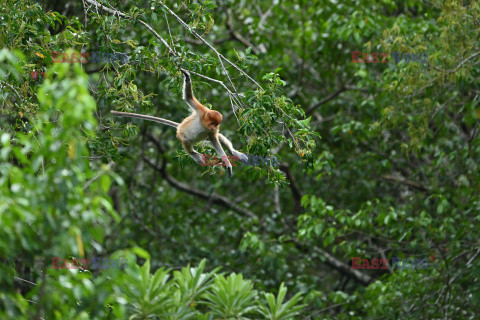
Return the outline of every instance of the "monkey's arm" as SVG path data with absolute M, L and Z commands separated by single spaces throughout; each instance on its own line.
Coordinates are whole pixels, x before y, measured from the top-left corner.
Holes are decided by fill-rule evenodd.
M 145 115 L 133 113 L 121 112 L 113 111 L 112 109 L 111 113 L 114 115 L 118 116 L 136 118 L 151 121 L 160 123 L 176 128 L 180 125 L 179 124 L 173 121 L 161 118 Z
M 245 162 L 245 164 L 248 160 L 248 157 L 244 154 L 234 149 L 233 145 L 232 144 L 223 134 L 219 133 L 218 132 L 218 137 L 220 142 L 224 145 L 231 154 L 239 159 L 241 162 Z
M 187 70 L 181 69 L 180 69 L 183 75 L 184 80 L 183 93 L 183 98 L 187 103 L 193 110 L 193 111 L 198 112 L 201 114 L 209 111 L 209 109 L 202 105 L 194 96 L 191 82 L 190 74 Z
M 220 157 L 222 161 L 226 164 L 229 176 L 230 177 L 232 177 L 233 173 L 231 164 L 228 158 L 221 145 L 217 136 L 213 136 L 209 138 L 209 140 L 212 144 L 215 150 Z

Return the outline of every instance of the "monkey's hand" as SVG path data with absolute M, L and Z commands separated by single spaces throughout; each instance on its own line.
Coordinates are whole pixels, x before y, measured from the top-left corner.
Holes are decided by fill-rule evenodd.
M 221 159 L 223 163 L 222 165 L 227 167 L 228 174 L 230 178 L 234 175 L 233 174 L 232 166 L 229 160 L 227 155 L 224 155 Z

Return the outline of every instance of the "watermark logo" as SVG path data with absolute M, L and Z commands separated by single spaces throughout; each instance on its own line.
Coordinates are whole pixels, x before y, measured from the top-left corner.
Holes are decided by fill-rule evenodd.
M 113 259 L 97 257 L 93 257 L 92 259 L 75 259 L 77 258 L 69 259 L 63 259 L 59 257 L 52 257 L 52 269 L 87 269 L 96 270 L 115 269 L 119 269 L 124 270 L 127 266 L 127 259 Z
M 388 269 L 389 264 L 393 269 L 424 269 L 428 268 L 428 258 L 418 259 L 414 259 L 412 258 L 408 259 L 404 259 L 397 257 L 392 257 L 390 265 L 388 259 L 376 259 L 378 258 L 370 259 L 363 259 L 360 257 L 352 257 L 352 264 L 351 269 Z
M 391 52 L 391 56 L 393 60 L 390 59 L 390 53 L 386 53 L 380 52 L 369 53 L 358 51 L 351 51 L 352 59 L 352 63 L 387 63 L 392 62 L 396 63 L 403 62 L 407 63 L 414 62 L 424 63 L 428 63 L 428 54 L 425 52 L 417 54 L 411 53 L 404 53 L 395 51 Z
M 275 167 L 279 165 L 278 159 L 276 156 L 266 157 L 251 155 L 249 154 L 247 155 L 248 159 L 247 161 L 240 161 L 239 157 L 233 156 L 225 156 L 221 158 L 216 156 L 212 156 L 207 154 L 202 154 L 202 166 L 227 166 L 226 158 L 230 162 L 232 166 L 237 166 L 241 164 L 241 167 L 250 166 L 271 166 Z
M 252 166 L 268 166 L 277 167 L 279 164 L 277 156 L 265 156 L 267 157 L 253 155 L 247 154 L 248 159 L 247 161 L 242 163 L 242 167 L 247 165 Z
M 124 64 L 128 62 L 130 58 L 126 53 L 115 53 L 98 51 L 82 52 L 71 52 L 71 53 L 56 51 L 52 51 L 52 63 L 80 63 L 84 64 L 89 63 L 111 63 L 118 62 Z

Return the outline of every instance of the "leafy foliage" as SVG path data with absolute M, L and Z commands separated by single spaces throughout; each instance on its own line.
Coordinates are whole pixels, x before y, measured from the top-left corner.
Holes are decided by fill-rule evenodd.
M 100 1 L 49 1 L 13 0 L 0 2 L 0 287 L 0 318 L 11 319 L 406 319 L 475 319 L 479 311 L 479 199 L 480 51 L 478 44 L 480 12 L 478 1 L 255 1 L 148 1 L 143 3 Z M 148 114 L 180 122 L 189 112 L 182 102 L 180 66 L 191 71 L 198 100 L 225 115 L 221 130 L 240 151 L 257 156 L 278 155 L 280 165 L 234 166 L 234 179 L 228 180 L 222 167 L 199 167 L 182 151 L 172 128 L 136 120 L 111 117 L 110 109 Z M 352 63 L 352 51 L 427 54 L 428 61 L 376 63 Z M 352 258 L 390 260 L 394 258 L 428 260 L 427 268 L 352 269 Z M 52 268 L 54 256 L 68 261 L 93 258 L 128 259 L 127 268 Z M 214 153 L 208 144 L 195 146 L 201 153 Z M 128 56 L 128 62 L 112 58 L 118 53 Z M 89 54 L 86 62 L 79 53 Z

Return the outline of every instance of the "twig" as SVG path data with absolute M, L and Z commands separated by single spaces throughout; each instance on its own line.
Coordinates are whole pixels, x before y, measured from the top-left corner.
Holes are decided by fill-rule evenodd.
M 225 84 L 223 81 L 217 80 L 198 73 L 196 72 L 190 71 L 190 73 L 201 77 L 211 81 L 214 82 L 219 83 L 227 91 L 231 104 L 233 112 L 236 118 L 238 124 L 240 125 L 240 124 L 239 120 L 235 111 L 236 108 L 239 108 L 244 105 L 242 101 L 238 98 L 238 97 L 242 96 L 240 94 L 236 92 L 236 93 L 232 92 Z
M 232 62 L 220 53 L 207 41 L 196 32 L 166 5 L 162 3 L 161 4 L 162 6 L 179 21 L 182 26 L 192 33 L 195 37 L 199 39 L 205 44 L 213 51 L 214 51 L 216 55 L 227 62 L 245 76 L 262 90 L 264 89 L 252 78 L 244 71 L 234 63 Z M 224 67 L 224 71 L 227 73 L 226 69 Z M 89 0 L 87 1 L 91 1 L 93 0 Z
M 471 260 L 470 258 L 466 265 L 469 266 L 470 266 L 473 261 L 477 258 L 480 253 L 480 249 L 472 256 Z
M 36 286 L 37 284 L 21 278 L 14 276 L 14 280 L 16 280 L 20 281 L 25 282 L 31 285 L 35 285 Z
M 279 190 L 278 184 L 275 184 L 274 191 L 274 200 L 275 212 L 281 216 L 282 215 L 280 199 Z
M 273 2 L 272 4 L 263 15 L 262 13 L 257 27 L 259 30 L 263 25 L 268 17 L 271 13 L 273 8 L 279 3 L 274 1 Z M 257 7 L 257 11 L 259 9 L 258 5 Z M 259 10 L 260 12 L 258 13 L 261 13 L 261 10 Z
M 13 90 L 17 96 L 20 101 L 22 101 L 22 100 L 16 89 L 10 84 L 8 82 L 0 80 L 1 83 L 3 83 Z
M 176 55 L 176 52 L 174 46 L 173 38 L 171 32 L 168 20 L 166 13 L 165 11 L 164 14 L 167 25 L 167 27 L 169 32 L 170 38 L 172 45 L 173 49 Z
M 226 25 L 233 39 L 237 40 L 241 43 L 246 47 L 248 47 L 252 48 L 252 50 L 256 55 L 260 53 L 265 53 L 265 51 L 259 49 L 255 46 L 248 40 L 242 36 L 239 32 L 237 32 L 233 26 L 231 12 L 230 8 L 225 10 L 227 16 L 226 21 Z
M 115 163 L 114 161 L 110 161 L 107 165 L 107 169 L 104 171 L 101 171 L 96 174 L 92 179 L 86 182 L 83 188 L 83 190 L 86 190 L 90 185 L 92 183 L 98 179 L 106 173 L 104 172 L 111 169 L 111 167 L 115 165 Z
M 213 82 L 220 83 L 218 84 L 222 85 L 229 95 L 233 96 L 233 97 L 237 96 L 241 96 L 241 94 L 235 93 L 234 93 L 226 86 L 224 82 L 219 80 L 215 79 L 209 77 L 193 71 L 189 71 L 190 73 L 201 77 Z
M 477 52 L 464 60 L 455 68 L 447 72 L 446 74 L 451 74 L 449 73 L 455 72 L 460 68 L 467 62 L 479 56 L 480 56 L 480 52 Z
M 200 36 L 194 31 L 174 13 L 167 7 L 162 4 L 183 26 L 189 30 L 198 38 L 208 45 L 218 56 L 231 64 L 233 64 L 217 51 Z M 145 22 L 143 20 L 139 20 L 142 25 L 143 25 L 161 41 L 166 47 L 169 51 L 169 53 L 175 56 L 179 55 L 169 45 L 166 40 L 161 37 L 156 31 Z M 85 0 L 85 1 L 114 15 L 117 15 L 121 17 L 128 18 L 127 15 L 115 9 L 109 8 L 101 4 L 94 0 Z M 198 73 L 188 70 L 190 72 L 207 79 L 218 83 L 222 85 L 227 91 L 230 96 L 233 96 L 236 101 L 240 106 L 244 104 L 236 97 L 234 95 L 222 81 L 213 79 L 202 75 Z M 234 65 L 234 66 L 261 88 L 257 83 L 242 70 L 238 66 Z M 228 77 L 228 74 L 225 68 L 222 63 L 223 68 Z M 232 103 L 232 109 L 236 108 Z M 171 38 L 170 28 L 169 29 L 170 36 Z M 241 95 L 237 93 L 237 97 Z M 234 88 L 235 92 L 237 90 Z
M 117 10 L 109 8 L 101 4 L 94 0 L 84 0 L 87 2 L 97 7 L 98 8 L 99 7 L 108 12 L 114 15 L 117 15 L 125 18 L 129 17 L 125 14 Z M 151 27 L 144 21 L 139 19 L 139 22 L 142 24 L 160 40 L 165 46 L 169 51 L 171 54 L 176 55 L 175 51 L 171 48 L 167 42 Z
M 421 88 L 416 92 L 406 97 L 408 99 L 415 97 L 422 93 L 427 87 L 432 86 L 437 79 L 445 76 L 455 72 L 463 66 L 464 64 L 473 59 L 480 56 L 480 52 L 478 52 L 473 54 L 469 57 L 462 61 L 454 68 L 448 71 L 444 71 L 438 68 L 433 67 L 442 74 L 438 76 L 433 78 L 434 79 L 428 82 Z
M 433 113 L 430 117 L 429 121 L 432 121 L 433 119 L 439 111 L 443 109 L 444 107 L 455 99 L 456 99 L 459 94 L 458 92 L 457 94 L 456 94 L 442 104 L 440 107 L 436 108 Z
M 234 85 L 224 65 L 220 56 L 218 56 L 220 64 L 221 64 L 223 69 L 224 69 L 226 75 L 236 94 L 238 95 L 238 93 L 235 86 Z M 243 106 L 243 102 L 241 102 L 242 107 Z

